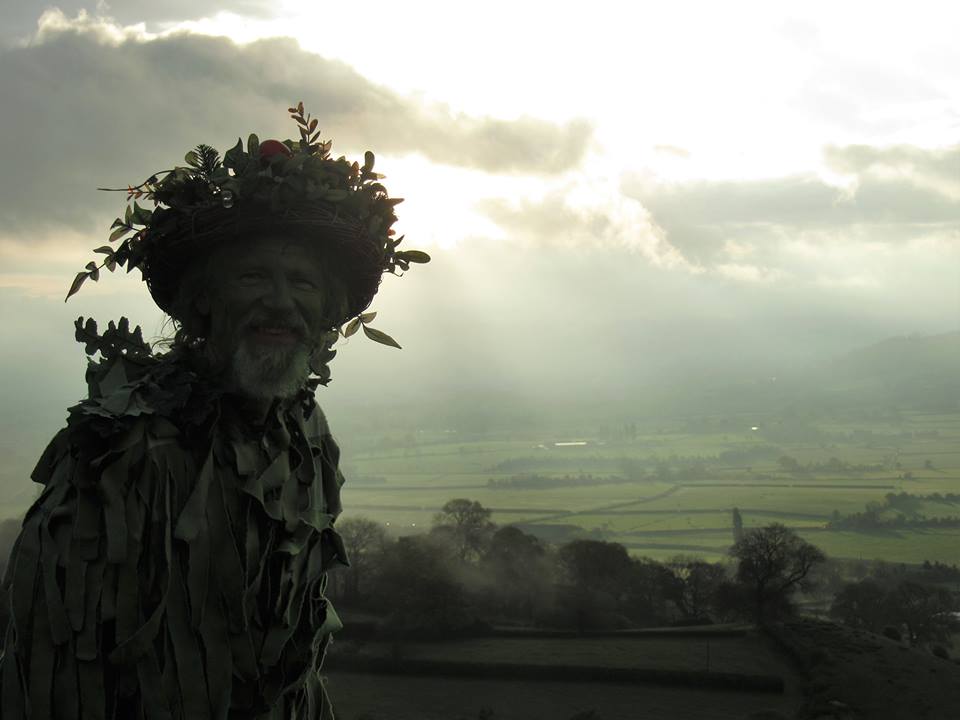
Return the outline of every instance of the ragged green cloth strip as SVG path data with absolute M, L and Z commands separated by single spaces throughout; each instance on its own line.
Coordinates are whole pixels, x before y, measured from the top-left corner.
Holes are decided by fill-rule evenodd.
M 3 581 L 11 612 L 0 660 L 0 717 L 61 720 L 139 719 L 150 720 L 333 720 L 333 713 L 320 671 L 331 635 L 343 626 L 324 593 L 327 569 L 350 564 L 333 522 L 341 512 L 339 450 L 309 386 L 294 398 L 275 402 L 264 427 L 254 427 L 243 414 L 238 399 L 198 372 L 184 350 L 159 356 L 115 357 L 91 363 L 87 374 L 90 396 L 69 410 L 67 425 L 50 441 L 31 477 L 44 488 L 26 515 Z

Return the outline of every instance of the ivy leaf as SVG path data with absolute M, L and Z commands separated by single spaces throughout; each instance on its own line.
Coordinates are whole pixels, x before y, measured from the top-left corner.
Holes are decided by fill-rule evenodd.
M 260 142 L 257 134 L 251 133 L 248 138 L 247 145 L 247 153 L 252 156 L 258 156 L 259 154 Z
M 130 231 L 129 227 L 124 226 L 120 227 L 113 231 L 109 237 L 109 241 L 112 242 L 123 236 L 125 234 Z
M 424 264 L 430 262 L 431 258 L 427 253 L 416 250 L 410 250 L 404 251 L 395 254 L 395 258 L 408 262 Z
M 87 271 L 81 271 L 76 276 L 65 298 L 64 302 L 66 303 L 69 297 L 76 293 L 80 288 L 88 276 Z
M 184 158 L 185 162 L 191 167 L 196 168 L 199 166 L 200 160 L 199 156 L 197 152 L 193 150 L 186 152 Z
M 349 322 L 346 327 L 343 334 L 345 338 L 349 337 L 356 332 L 359 328 L 361 323 L 359 318 L 355 318 Z
M 133 218 L 133 209 L 129 204 L 126 209 L 124 221 L 127 226 L 131 225 Z
M 362 169 L 365 174 L 369 173 L 374 168 L 375 157 L 374 153 L 369 150 L 365 152 L 364 159 L 364 164 Z
M 236 172 L 240 167 L 244 153 L 242 140 L 239 137 L 236 145 L 226 152 L 223 159 L 223 165 L 228 168 L 233 168 Z
M 379 343 L 402 349 L 400 345 L 391 337 L 381 331 L 371 328 L 366 325 L 362 325 L 363 331 L 367 337 Z
M 144 225 L 149 225 L 152 215 L 152 211 L 149 210 L 140 206 L 135 201 L 133 207 L 133 219 L 137 224 Z
M 372 321 L 376 316 L 378 312 L 374 311 L 373 312 L 365 313 L 359 316 L 360 321 L 364 323 L 368 323 Z
M 85 350 L 86 354 L 91 355 L 97 351 L 98 344 L 100 339 L 98 334 L 96 321 L 92 318 L 88 318 L 85 323 L 82 315 L 75 322 L 75 338 L 77 342 L 85 343 Z
M 87 262 L 86 268 L 90 277 L 94 281 L 98 281 L 99 277 L 99 269 L 94 261 Z

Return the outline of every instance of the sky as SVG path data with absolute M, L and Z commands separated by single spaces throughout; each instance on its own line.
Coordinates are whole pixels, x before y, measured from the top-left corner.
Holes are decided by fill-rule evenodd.
M 382 347 L 357 336 L 341 344 L 330 386 L 317 394 L 335 429 L 379 406 L 467 405 L 494 418 L 503 397 L 572 410 L 587 400 L 599 405 L 628 393 L 642 405 L 644 389 L 722 373 L 772 375 L 890 337 L 954 332 L 960 325 L 960 13 L 955 3 L 614 2 L 342 3 L 335 7 L 307 1 L 44 2 L 8 0 L 0 11 L 0 154 L 0 265 L 2 441 L 11 460 L 4 473 L 23 473 L 84 393 L 82 347 L 73 340 L 73 321 L 80 315 L 105 323 L 124 314 L 154 339 L 165 329 L 138 273 L 107 273 L 64 303 L 66 291 L 125 206 L 123 193 L 97 192 L 96 187 L 125 187 L 177 162 L 201 141 L 224 150 L 254 131 L 263 139 L 297 136 L 285 109 L 301 99 L 338 155 L 357 158 L 372 149 L 390 195 L 406 199 L 397 209 L 405 246 L 430 252 L 434 262 L 385 279 L 371 309 L 380 313 L 374 325 L 396 337 L 404 350 Z

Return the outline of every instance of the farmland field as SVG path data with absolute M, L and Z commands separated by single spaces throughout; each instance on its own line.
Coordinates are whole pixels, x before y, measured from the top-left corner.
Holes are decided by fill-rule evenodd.
M 903 412 L 892 418 L 827 419 L 806 423 L 807 436 L 792 443 L 779 430 L 767 436 L 763 427 L 750 426 L 736 431 L 694 433 L 681 424 L 626 438 L 591 436 L 471 441 L 451 434 L 419 437 L 417 445 L 381 453 L 349 454 L 349 443 L 344 443 L 344 464 L 359 480 L 343 487 L 345 516 L 362 515 L 387 523 L 396 534 L 417 532 L 431 524 L 445 501 L 459 496 L 480 502 L 498 525 L 515 524 L 551 540 L 587 537 L 621 542 L 635 555 L 663 559 L 679 554 L 723 558 L 732 540 L 732 508 L 738 508 L 746 529 L 780 521 L 834 557 L 890 560 L 898 562 L 960 562 L 960 528 L 924 526 L 874 532 L 826 529 L 831 516 L 861 513 L 869 503 L 883 503 L 888 492 L 921 495 L 960 493 L 960 414 Z M 960 504 L 919 498 L 911 503 L 911 511 L 928 519 L 960 516 Z
M 827 417 L 798 422 L 776 417 L 739 420 L 736 416 L 713 421 L 726 429 L 691 432 L 691 422 L 677 418 L 624 433 L 602 432 L 547 437 L 506 433 L 473 438 L 450 430 L 414 431 L 405 438 L 339 437 L 346 483 L 342 491 L 344 517 L 365 516 L 384 523 L 395 536 L 427 531 L 444 504 L 453 497 L 474 499 L 492 511 L 491 519 L 499 525 L 514 524 L 553 542 L 585 537 L 620 542 L 633 554 L 663 560 L 682 553 L 714 560 L 724 557 L 732 541 L 732 508 L 738 508 L 745 528 L 781 522 L 835 557 L 915 563 L 925 560 L 960 563 L 960 527 L 913 526 L 874 532 L 826 529 L 830 518 L 864 512 L 868 503 L 883 503 L 887 493 L 907 493 L 917 497 L 960 492 L 960 414 L 901 411 L 893 415 L 854 413 L 849 418 Z M 909 512 L 928 519 L 960 517 L 960 503 L 916 497 L 909 500 Z M 0 519 L 22 515 L 39 488 L 26 483 L 0 507 Z M 884 510 L 881 517 L 892 520 L 903 508 Z

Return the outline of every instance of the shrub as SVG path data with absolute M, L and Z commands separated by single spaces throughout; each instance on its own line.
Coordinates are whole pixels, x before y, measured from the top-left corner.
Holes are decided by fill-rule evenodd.
M 897 642 L 902 642 L 902 636 L 899 630 L 895 627 L 887 625 L 882 630 L 882 635 L 888 638 Z

